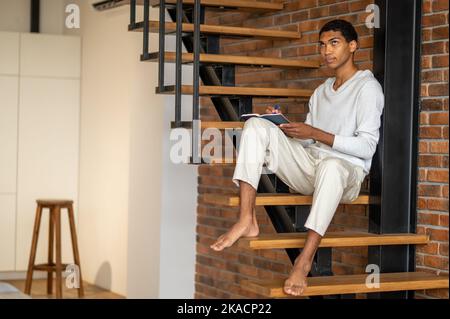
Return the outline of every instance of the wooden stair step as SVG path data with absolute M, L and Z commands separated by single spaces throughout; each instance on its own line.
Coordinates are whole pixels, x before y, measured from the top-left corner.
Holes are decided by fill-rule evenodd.
M 234 121 L 201 121 L 201 129 L 215 128 L 220 129 L 242 129 L 245 123 L 246 122 Z M 182 121 L 180 127 L 188 129 L 192 128 L 192 122 L 188 121 Z M 171 122 L 171 128 L 176 128 L 176 126 L 175 122 Z
M 242 11 L 263 12 L 278 11 L 283 9 L 284 5 L 281 3 L 276 3 L 256 1 L 242 0 L 229 0 L 225 1 L 219 0 L 201 0 L 201 5 L 211 7 L 233 9 L 237 9 Z M 108 9 L 129 5 L 131 1 L 129 0 L 105 0 L 94 3 L 93 2 L 93 6 L 96 10 L 101 11 Z M 150 0 L 150 5 L 154 7 L 158 7 L 160 3 L 160 0 Z M 195 0 L 184 0 L 183 3 L 185 5 L 193 5 Z M 176 4 L 176 0 L 165 0 L 166 4 L 170 4 L 172 5 Z M 137 0 L 136 4 L 141 6 L 144 4 L 144 0 Z
M 425 244 L 429 243 L 429 236 L 425 235 L 408 233 L 382 234 L 376 234 L 360 232 L 329 232 L 321 239 L 320 247 L 348 247 L 367 246 L 390 245 Z M 306 240 L 306 233 L 292 232 L 294 233 L 282 233 L 262 235 L 255 237 L 240 238 L 238 242 L 238 247 L 249 249 L 275 249 L 298 248 L 303 248 Z
M 224 86 L 210 86 L 200 85 L 199 90 L 199 94 L 202 96 L 247 96 L 273 98 L 308 98 L 313 94 L 313 90 L 290 88 L 272 88 L 246 87 Z M 175 86 L 165 86 L 163 92 L 160 91 L 158 87 L 154 90 L 158 94 L 175 94 Z M 181 90 L 182 94 L 189 95 L 193 94 L 193 85 L 182 85 Z
M 244 56 L 225 55 L 215 54 L 202 54 L 200 56 L 200 63 L 220 64 L 245 65 L 247 66 L 289 68 L 293 68 L 297 69 L 302 68 L 320 68 L 320 62 L 313 60 L 287 59 L 262 57 Z M 165 62 L 169 62 L 174 63 L 176 60 L 176 52 L 165 52 Z M 193 63 L 193 53 L 182 53 L 182 63 Z M 159 52 L 154 52 L 150 54 L 148 59 L 144 59 L 144 61 L 159 62 Z
M 301 35 L 298 31 L 287 31 L 272 29 L 261 29 L 241 27 L 224 26 L 201 24 L 200 29 L 201 33 L 212 34 L 241 37 L 267 38 L 268 39 L 300 39 Z M 149 24 L 149 31 L 153 33 L 159 33 L 159 22 L 151 20 Z M 176 29 L 176 22 L 166 22 L 166 32 L 173 33 Z M 194 32 L 194 25 L 190 23 L 183 23 L 182 28 L 183 32 Z M 135 31 L 143 31 L 143 22 L 138 22 L 132 30 Z
M 259 193 L 256 197 L 256 206 L 276 206 L 280 205 L 284 206 L 297 205 L 311 205 L 313 196 L 311 195 L 303 195 L 296 193 Z M 202 194 L 201 197 L 204 203 L 227 206 L 240 206 L 240 197 L 236 195 L 218 194 Z M 366 194 L 360 194 L 352 203 L 345 203 L 352 205 L 359 204 L 373 204 L 377 202 L 377 199 Z
M 277 3 L 257 1 L 241 0 L 229 0 L 225 1 L 221 0 L 201 0 L 201 5 L 203 6 L 223 8 L 232 9 L 238 9 L 244 11 L 255 11 L 259 12 L 264 11 L 275 11 L 282 10 L 284 7 L 283 3 Z M 159 6 L 161 0 L 150 0 L 150 4 L 154 7 Z M 195 0 L 183 0 L 183 4 L 193 5 Z M 176 0 L 165 0 L 166 4 L 176 4 Z M 138 4 L 143 4 L 143 0 L 138 0 Z
M 368 274 L 312 277 L 308 277 L 308 286 L 305 290 L 303 296 L 310 296 L 359 293 L 366 293 L 413 290 L 449 288 L 448 275 L 438 275 L 422 272 L 404 272 L 402 273 L 384 273 L 380 274 L 380 283 L 378 288 L 373 288 L 367 287 L 366 282 Z M 246 289 L 264 296 L 273 298 L 290 297 L 283 292 L 284 280 L 269 280 L 265 281 L 259 280 L 242 280 L 241 285 Z

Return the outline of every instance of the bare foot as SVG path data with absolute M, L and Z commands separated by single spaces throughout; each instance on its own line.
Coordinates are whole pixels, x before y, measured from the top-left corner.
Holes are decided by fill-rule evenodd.
M 224 249 L 233 245 L 239 238 L 244 237 L 253 237 L 259 235 L 259 228 L 256 222 L 249 221 L 251 222 L 238 221 L 237 223 L 233 225 L 229 231 L 219 237 L 214 244 L 209 247 L 216 251 L 220 251 Z
M 311 269 L 312 261 L 305 260 L 300 255 L 296 260 L 294 264 L 293 268 L 288 279 L 284 282 L 284 292 L 289 295 L 298 296 L 302 295 L 307 286 L 307 276 Z

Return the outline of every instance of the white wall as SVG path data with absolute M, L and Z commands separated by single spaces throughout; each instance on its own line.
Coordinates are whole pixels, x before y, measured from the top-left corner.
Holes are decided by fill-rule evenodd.
M 157 82 L 157 64 L 139 61 L 142 45 L 142 33 L 127 32 L 129 14 L 128 7 L 117 8 L 106 12 L 96 12 L 85 2 L 82 7 L 81 31 L 83 40 L 81 168 L 80 166 L 80 229 L 84 229 L 84 249 L 89 252 L 89 267 L 83 270 L 87 279 L 95 279 L 95 283 L 132 298 L 180 297 L 193 298 L 195 253 L 196 166 L 173 166 L 168 161 L 168 139 L 170 115 L 173 111 L 173 98 L 154 94 L 154 88 Z M 157 42 L 156 35 L 151 35 L 151 49 Z M 157 10 L 151 12 L 153 18 L 157 18 Z M 167 83 L 173 80 L 168 73 Z
M 170 147 L 178 141 L 170 141 L 170 131 L 168 123 L 174 120 L 174 96 L 165 97 L 164 130 L 164 145 L 162 154 L 164 163 L 163 170 L 162 196 L 161 237 L 161 269 L 160 273 L 161 283 L 159 292 L 161 298 L 193 298 L 194 292 L 196 227 L 197 169 L 196 165 L 173 164 L 169 158 Z M 192 96 L 182 96 L 182 120 L 192 120 Z M 166 85 L 175 83 L 175 64 L 166 64 L 165 81 Z M 183 84 L 192 84 L 192 66 L 183 66 Z M 175 37 L 166 37 L 166 51 L 175 51 Z M 166 21 L 170 19 L 167 14 Z
M 106 12 L 95 12 L 90 5 L 92 0 L 65 0 L 66 3 L 77 3 L 81 9 L 81 30 L 60 29 L 62 3 L 56 3 L 43 13 L 49 17 L 41 22 L 41 30 L 50 33 L 80 34 L 82 39 L 81 96 L 78 219 L 78 236 L 84 280 L 132 298 L 192 298 L 194 290 L 196 198 L 197 193 L 196 166 L 170 164 L 169 158 L 169 123 L 173 118 L 173 97 L 154 95 L 157 78 L 157 64 L 139 61 L 142 45 L 142 33 L 127 32 L 129 14 L 128 7 L 117 8 Z M 29 16 L 24 0 L 21 13 L 17 15 L 23 23 L 3 21 L 6 0 L 0 0 L 0 29 L 17 28 L 27 32 Z M 166 83 L 174 83 L 173 68 L 167 68 Z M 191 96 L 183 98 L 183 107 L 190 113 Z M 184 72 L 185 84 L 190 82 L 192 72 L 190 68 Z M 151 47 L 155 50 L 156 34 L 151 39 Z M 173 37 L 167 37 L 168 47 L 173 46 Z M 152 9 L 152 17 L 156 19 L 159 12 Z M 44 6 L 55 0 L 44 0 Z

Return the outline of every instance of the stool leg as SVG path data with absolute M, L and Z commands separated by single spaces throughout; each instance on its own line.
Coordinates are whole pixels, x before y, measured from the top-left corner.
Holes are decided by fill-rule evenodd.
M 38 241 L 40 225 L 42 212 L 42 208 L 39 204 L 37 205 L 36 214 L 34 228 L 32 237 L 32 241 L 30 254 L 26 281 L 25 287 L 25 291 L 24 292 L 29 295 L 31 291 L 33 271 L 35 260 Z
M 74 263 L 78 266 L 79 274 L 79 284 L 78 295 L 81 299 L 84 295 L 84 291 L 82 278 L 80 260 L 78 247 L 77 242 L 77 238 L 75 226 L 73 207 L 71 204 L 68 208 L 68 212 L 69 218 L 70 228 L 72 244 L 74 259 Z
M 55 207 L 54 210 L 55 228 L 55 232 L 56 238 L 55 236 L 56 252 L 56 265 L 55 269 L 56 277 L 56 298 L 61 300 L 62 296 L 62 272 L 61 249 L 61 220 L 60 207 Z
M 50 211 L 49 216 L 49 230 L 48 251 L 48 265 L 51 266 L 55 263 L 53 261 L 54 239 L 54 215 L 52 211 Z M 47 294 L 51 295 L 52 294 L 53 282 L 53 272 L 54 271 L 50 270 L 47 275 Z

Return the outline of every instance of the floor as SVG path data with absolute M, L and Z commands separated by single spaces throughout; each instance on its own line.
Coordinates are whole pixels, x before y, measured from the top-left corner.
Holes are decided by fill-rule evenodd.
M 124 297 L 101 288 L 84 282 L 84 299 L 123 299 Z M 53 295 L 47 295 L 47 284 L 46 279 L 33 280 L 31 295 L 32 299 L 55 299 L 55 289 L 53 289 Z M 73 289 L 67 288 L 63 284 L 63 299 L 78 299 L 77 290 Z M 23 292 L 25 285 L 25 280 L 11 280 L 7 281 L 3 281 L 10 284 L 18 289 Z

